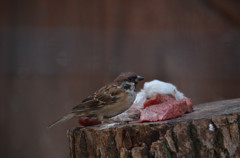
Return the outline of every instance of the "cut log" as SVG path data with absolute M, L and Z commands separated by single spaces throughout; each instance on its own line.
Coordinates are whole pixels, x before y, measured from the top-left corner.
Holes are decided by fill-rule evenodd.
M 159 122 L 136 123 L 120 125 L 107 128 L 103 128 L 103 125 L 83 128 L 76 128 L 68 131 L 68 135 L 70 147 L 70 158 L 96 157 L 109 158 L 129 158 L 164 157 L 204 157 L 202 158 L 210 157 L 214 158 L 219 157 L 240 157 L 240 139 L 239 135 L 240 131 L 240 99 L 232 99 L 234 100 L 229 100 L 207 103 L 194 106 L 194 111 L 176 119 Z

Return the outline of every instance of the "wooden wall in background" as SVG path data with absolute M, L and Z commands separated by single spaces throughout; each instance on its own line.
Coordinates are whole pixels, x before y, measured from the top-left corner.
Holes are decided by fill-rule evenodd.
M 45 127 L 50 123 L 68 111 L 90 93 L 109 82 L 122 71 L 134 71 L 145 77 L 146 81 L 157 79 L 173 83 L 188 96 L 192 98 L 195 104 L 210 101 L 240 97 L 240 3 L 233 0 L 194 0 L 174 1 L 164 0 L 154 1 L 135 0 L 99 1 L 55 0 L 51 1 L 45 0 L 29 1 L 31 0 L 17 1 L 0 0 L 0 114 L 1 136 L 0 157 L 33 157 L 37 158 L 44 157 L 52 157 L 65 158 L 68 154 L 68 147 L 66 135 L 66 129 L 77 125 L 76 121 L 71 121 L 48 131 Z

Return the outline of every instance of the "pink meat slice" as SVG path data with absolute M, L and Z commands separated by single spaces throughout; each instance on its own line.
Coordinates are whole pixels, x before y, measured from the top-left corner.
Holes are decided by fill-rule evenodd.
M 144 109 L 141 110 L 140 118 L 140 122 L 147 122 L 162 121 L 176 118 L 181 116 L 185 113 L 193 111 L 192 110 L 192 102 L 190 98 L 185 98 L 180 101 L 177 101 L 174 99 L 168 97 L 170 96 L 166 95 L 158 94 L 158 95 L 152 98 L 152 101 L 150 98 L 150 102 L 151 102 L 155 105 L 149 105 L 149 103 L 147 100 L 146 103 L 147 103 Z M 158 104 L 156 101 L 156 100 L 160 102 Z M 164 97 L 166 97 L 165 101 Z M 162 102 L 163 100 L 164 100 L 164 102 Z

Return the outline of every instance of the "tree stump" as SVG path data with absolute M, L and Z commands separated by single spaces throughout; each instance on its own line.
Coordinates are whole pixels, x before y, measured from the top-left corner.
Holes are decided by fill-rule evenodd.
M 221 157 L 240 157 L 240 138 L 239 134 L 240 130 L 240 99 L 220 101 L 196 105 L 193 112 L 186 114 L 182 117 L 176 119 L 165 121 L 157 122 L 135 123 L 115 126 L 103 129 L 100 126 L 96 127 L 76 128 L 68 131 L 68 135 L 70 147 L 70 158 L 97 157 L 108 158 L 128 158 L 167 157 L 180 157 L 204 157 L 202 158 L 210 157 L 214 158 Z

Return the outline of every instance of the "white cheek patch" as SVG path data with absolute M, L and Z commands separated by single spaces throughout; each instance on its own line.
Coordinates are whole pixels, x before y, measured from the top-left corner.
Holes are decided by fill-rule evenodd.
M 135 91 L 135 83 L 126 81 L 122 83 L 121 86 L 121 87 L 125 87 L 127 84 L 129 87 L 130 88 L 125 90 L 127 91 L 125 92 L 132 93 Z

